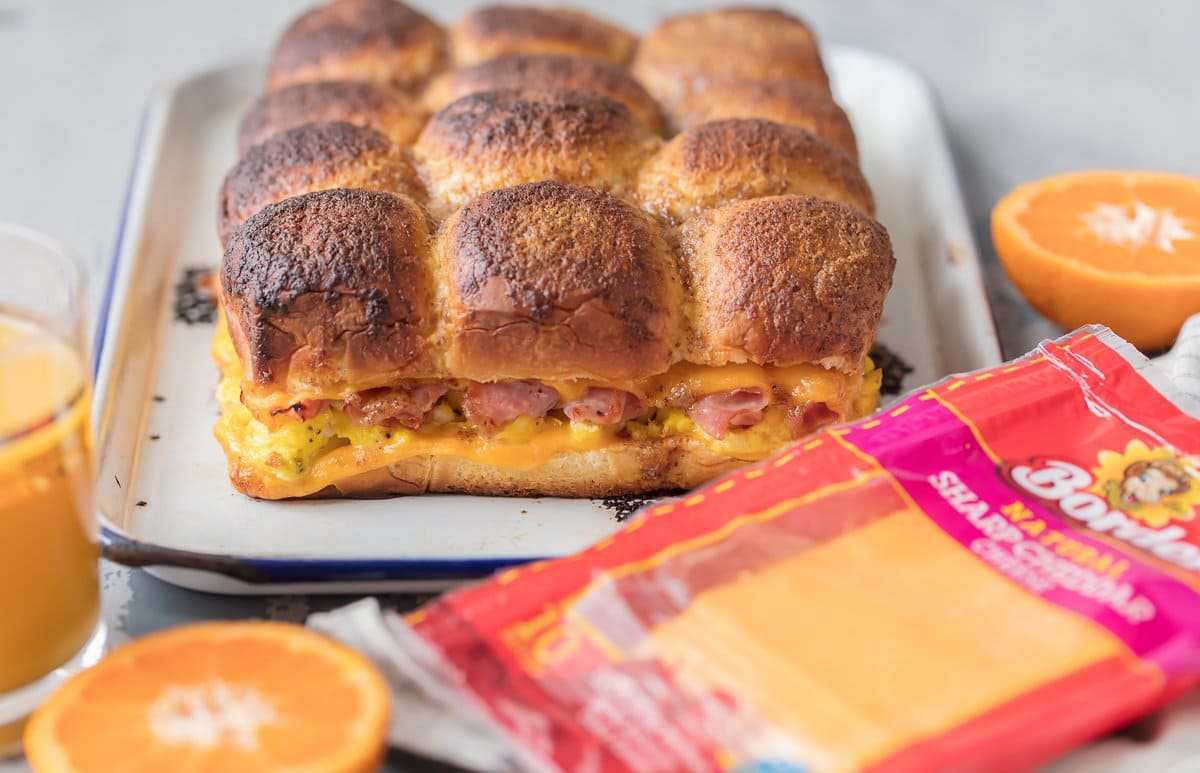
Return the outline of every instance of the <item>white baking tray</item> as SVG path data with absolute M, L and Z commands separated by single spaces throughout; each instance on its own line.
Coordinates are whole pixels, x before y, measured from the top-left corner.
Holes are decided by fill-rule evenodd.
M 260 89 L 261 68 L 249 64 L 214 70 L 160 89 L 149 104 L 97 338 L 98 362 L 96 416 L 100 454 L 98 498 L 106 553 L 116 561 L 147 566 L 160 578 L 189 588 L 222 593 L 350 592 L 440 589 L 513 563 L 572 553 L 611 533 L 619 525 L 612 508 L 590 500 L 491 498 L 441 495 L 368 501 L 259 502 L 238 495 L 227 482 L 224 457 L 210 430 L 218 412 L 213 394 L 217 373 L 208 352 L 212 326 L 175 320 L 172 289 L 185 268 L 214 266 L 220 258 L 214 223 L 217 191 L 223 175 L 235 160 L 235 131 L 240 115 Z M 995 365 L 1001 357 L 950 155 L 929 89 L 910 69 L 880 55 L 834 46 L 827 53 L 835 91 L 857 129 L 863 166 L 877 198 L 879 217 L 891 232 L 898 263 L 879 338 L 915 368 L 904 386 L 911 388 L 951 373 Z

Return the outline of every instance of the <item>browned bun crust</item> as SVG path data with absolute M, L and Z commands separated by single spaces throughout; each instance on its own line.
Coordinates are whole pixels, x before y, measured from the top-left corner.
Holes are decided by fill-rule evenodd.
M 664 122 L 657 104 L 625 69 L 605 62 L 558 54 L 513 54 L 450 71 L 436 78 L 426 90 L 423 100 L 428 112 L 436 112 L 457 99 L 477 92 L 525 88 L 569 88 L 595 92 L 623 104 L 643 123 L 654 132 L 662 134 Z
M 700 124 L 672 138 L 638 173 L 637 198 L 650 212 L 679 223 L 698 211 L 734 201 L 780 194 L 803 194 L 847 203 L 872 215 L 874 204 L 870 189 L 856 163 L 841 150 L 804 129 L 757 119 L 731 119 Z
M 243 159 L 224 181 L 219 231 L 228 244 L 218 275 L 221 309 L 234 349 L 221 336 L 214 350 L 227 375 L 241 363 L 241 411 L 227 382 L 219 395 L 228 414 L 217 428 L 234 487 L 250 496 L 280 500 L 330 484 L 313 497 L 368 497 L 438 492 L 497 495 L 590 497 L 692 488 L 747 463 L 686 436 L 611 429 L 588 450 L 564 450 L 530 471 L 471 461 L 472 424 L 436 429 L 423 451 L 446 451 L 384 465 L 401 452 L 357 434 L 320 467 L 282 457 L 292 439 L 279 422 L 325 415 L 324 399 L 357 405 L 355 393 L 432 379 L 454 407 L 470 381 L 592 381 L 635 390 L 680 361 L 715 366 L 744 362 L 783 367 L 811 363 L 849 373 L 843 393 L 862 383 L 862 363 L 878 326 L 895 263 L 887 233 L 869 214 L 875 205 L 858 168 L 852 126 L 832 98 L 816 42 L 805 22 L 780 11 L 749 8 L 703 11 L 667 19 L 642 42 L 602 20 L 568 9 L 492 5 L 467 15 L 449 32 L 397 0 L 332 0 L 302 16 L 284 33 L 271 58 L 265 94 L 244 119 L 239 140 Z M 516 464 L 528 449 L 514 444 L 512 457 L 488 456 L 498 464 Z M 682 132 L 664 145 L 665 128 Z
M 844 204 L 803 196 L 782 196 L 735 203 L 703 213 L 684 224 L 681 235 L 684 271 L 694 299 L 693 335 L 689 360 L 714 366 L 743 361 L 784 366 L 810 362 L 851 373 L 858 372 L 875 336 L 886 294 L 890 288 L 895 261 L 888 234 L 879 222 Z
M 595 187 L 623 196 L 631 194 L 636 169 L 662 143 L 622 104 L 592 92 L 569 89 L 483 91 L 455 101 L 432 117 L 413 148 L 414 158 L 431 197 L 431 210 L 442 216 L 485 191 L 543 180 Z
M 726 8 L 675 16 L 662 22 L 641 40 L 632 63 L 633 74 L 668 111 L 686 96 L 718 82 L 757 82 L 782 79 L 809 83 L 828 90 L 828 80 L 814 35 L 805 22 L 782 11 L 762 8 Z
M 443 227 L 437 250 L 439 284 L 447 293 L 444 330 L 447 368 L 458 377 L 484 381 L 514 378 L 634 378 L 662 372 L 670 365 L 682 326 L 682 293 L 675 257 L 652 219 L 634 206 L 601 191 L 546 181 L 484 193 L 453 216 Z
M 431 311 L 433 292 L 429 269 L 430 224 L 421 206 L 406 197 L 361 190 L 326 190 L 295 197 L 267 206 L 233 234 L 220 267 L 221 298 L 233 343 L 245 370 L 243 390 L 248 386 L 294 393 L 349 383 L 360 389 L 406 377 L 425 377 L 435 372 L 429 339 L 435 324 Z
M 621 65 L 628 63 L 636 42 L 635 38 L 621 28 L 583 12 L 567 8 L 512 5 L 490 5 L 479 8 L 464 17 L 450 30 L 451 46 L 454 62 L 458 65 L 468 65 L 509 54 L 562 54 L 599 60 Z
M 221 189 L 218 210 L 218 233 L 223 245 L 244 221 L 267 205 L 299 194 L 336 188 L 356 188 L 420 196 L 421 185 L 413 169 L 399 148 L 378 131 L 341 122 L 308 124 L 276 135 L 251 149 L 226 176 Z
M 267 89 L 273 90 L 297 83 L 319 81 L 370 81 L 407 89 L 417 88 L 444 65 L 446 55 L 445 32 L 427 17 L 397 0 L 333 0 L 308 11 L 293 22 L 278 41 L 268 64 Z
M 704 444 L 686 438 L 672 437 L 654 440 L 622 440 L 599 450 L 560 453 L 537 469 L 521 471 L 495 467 L 451 456 L 413 457 L 400 463 L 348 476 L 310 498 L 348 497 L 365 498 L 431 493 L 457 493 L 499 496 L 597 497 L 693 488 L 745 465 L 746 461 L 714 452 Z M 228 454 L 229 472 L 233 486 L 246 495 L 268 499 L 287 498 L 291 493 L 230 450 Z
M 340 121 L 377 130 L 399 145 L 410 145 L 419 133 L 427 117 L 423 109 L 413 100 L 395 89 L 366 82 L 329 81 L 296 84 L 262 95 L 243 116 L 238 139 L 239 157 L 244 156 L 250 148 L 281 132 L 314 122 Z
M 703 90 L 685 97 L 672 111 L 670 117 L 673 131 L 682 131 L 702 122 L 734 118 L 757 118 L 801 127 L 810 131 L 838 147 L 857 161 L 858 155 L 856 139 L 849 119 L 825 88 L 792 81 L 777 80 L 757 83 L 714 83 Z

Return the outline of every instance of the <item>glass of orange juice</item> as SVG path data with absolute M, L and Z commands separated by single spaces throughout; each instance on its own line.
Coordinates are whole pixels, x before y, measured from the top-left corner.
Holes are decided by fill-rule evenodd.
M 19 750 L 20 731 L 26 715 L 69 674 L 95 661 L 102 652 L 104 635 L 100 611 L 97 533 L 92 499 L 93 479 L 89 414 L 90 380 L 84 333 L 82 270 L 64 247 L 28 229 L 0 224 L 0 756 Z

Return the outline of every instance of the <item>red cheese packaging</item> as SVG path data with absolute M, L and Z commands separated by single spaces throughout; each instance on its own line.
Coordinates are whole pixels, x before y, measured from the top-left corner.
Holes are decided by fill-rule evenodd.
M 408 616 L 407 644 L 430 677 L 450 686 L 518 748 L 522 768 L 577 771 L 1006 771 L 1030 768 L 1157 708 L 1197 682 L 1200 668 L 1200 427 L 1182 398 L 1147 381 L 1145 358 L 1104 328 L 1086 328 L 1001 367 L 951 378 L 911 394 L 870 418 L 822 432 L 765 461 L 641 513 L 615 535 L 574 556 L 522 566 L 438 599 Z

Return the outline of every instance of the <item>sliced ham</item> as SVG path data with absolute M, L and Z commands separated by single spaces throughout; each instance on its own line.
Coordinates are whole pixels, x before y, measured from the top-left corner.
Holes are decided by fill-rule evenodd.
M 705 395 L 694 402 L 689 410 L 692 420 L 706 432 L 714 437 L 721 438 L 732 428 L 748 427 L 759 423 L 763 417 L 763 411 L 769 403 L 769 397 L 765 390 L 758 388 L 743 388 Z
M 275 419 L 293 417 L 303 422 L 312 419 L 322 411 L 328 404 L 328 400 L 313 399 L 315 400 L 303 400 L 284 408 L 272 410 L 269 414 Z
M 506 382 L 474 383 L 467 389 L 462 405 L 463 411 L 467 418 L 479 424 L 493 427 L 503 425 L 523 415 L 539 419 L 559 402 L 559 395 L 556 390 L 538 381 L 528 380 Z
M 787 411 L 787 424 L 790 434 L 793 439 L 799 438 L 807 435 L 826 425 L 836 422 L 841 416 L 823 402 L 806 402 L 801 404 L 792 406 Z
M 583 396 L 564 405 L 563 410 L 571 420 L 607 426 L 620 424 L 641 415 L 644 411 L 642 403 L 636 396 L 626 391 L 608 388 L 589 387 Z
M 348 419 L 360 425 L 367 426 L 404 427 L 416 430 L 423 424 L 429 412 L 447 390 L 446 386 L 438 384 L 420 384 L 396 388 L 383 387 L 360 392 L 347 399 L 343 407 L 343 412 Z

